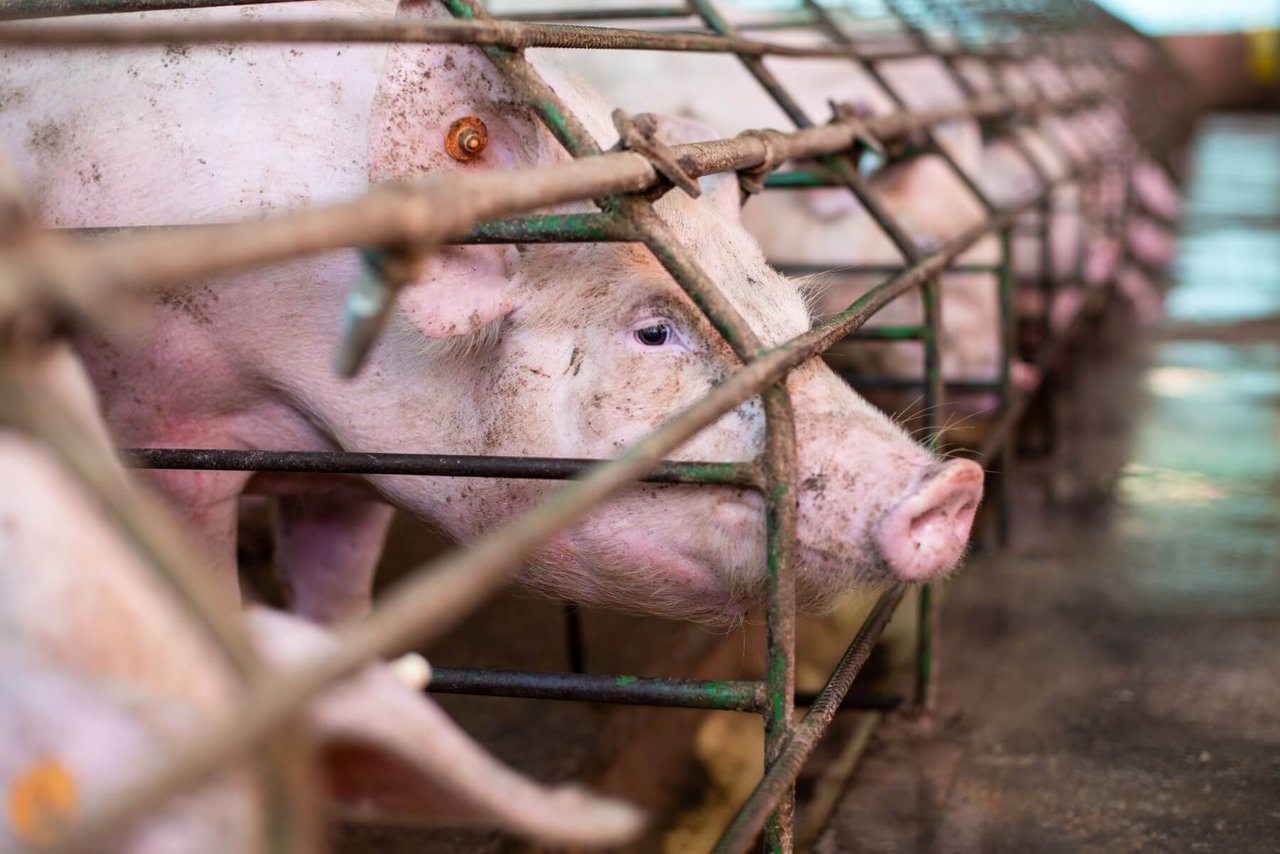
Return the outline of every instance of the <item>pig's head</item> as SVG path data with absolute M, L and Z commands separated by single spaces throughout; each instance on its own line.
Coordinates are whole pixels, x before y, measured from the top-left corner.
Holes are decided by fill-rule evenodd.
M 650 252 L 641 245 L 588 243 L 453 248 L 437 256 L 422 279 L 403 291 L 391 334 L 379 345 L 362 381 L 384 383 L 394 399 L 389 412 L 399 429 L 419 424 L 418 449 L 521 456 L 610 457 L 713 389 L 740 365 L 729 348 Z M 799 462 L 798 584 L 802 600 L 814 606 L 857 586 L 932 579 L 950 571 L 962 554 L 981 491 L 981 470 L 970 461 L 939 462 L 815 360 L 793 373 L 787 383 L 795 406 Z M 540 549 L 521 580 L 558 597 L 660 614 L 714 620 L 739 618 L 762 594 L 765 576 L 764 504 L 759 493 L 735 488 L 637 484 Z M 372 118 L 373 177 L 387 179 L 429 170 L 497 168 L 565 160 L 568 156 L 531 115 L 479 50 L 418 46 L 393 49 Z M 777 344 L 810 328 L 805 293 L 768 266 L 758 246 L 740 225 L 737 181 L 731 175 L 705 179 L 699 201 L 671 192 L 656 205 L 661 218 L 766 344 Z M 432 519 L 460 538 L 474 536 L 535 503 L 553 487 L 539 481 L 385 478 L 378 485 L 393 501 Z M 762 453 L 765 429 L 762 406 L 753 398 L 678 449 L 675 459 L 748 461 Z M 542 73 L 605 148 L 616 139 L 606 104 L 582 84 L 543 66 Z M 444 149 L 448 128 L 461 116 L 479 116 L 489 129 L 486 150 L 471 162 L 458 162 Z M 667 142 L 693 141 L 696 127 L 684 120 L 662 125 Z M 370 446 L 379 434 L 353 435 L 347 426 L 338 439 Z M 429 401 L 409 392 L 429 387 Z

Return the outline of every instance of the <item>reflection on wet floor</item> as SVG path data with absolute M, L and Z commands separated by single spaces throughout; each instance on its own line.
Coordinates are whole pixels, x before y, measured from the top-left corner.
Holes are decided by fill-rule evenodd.
M 1196 178 L 1187 195 L 1179 255 L 1174 271 L 1179 284 L 1170 296 L 1167 308 L 1171 318 L 1192 322 L 1222 323 L 1280 313 L 1280 150 L 1276 142 L 1280 119 L 1272 116 L 1227 116 L 1208 119 L 1195 147 Z
M 819 852 L 1280 851 L 1280 118 L 1218 117 L 1203 124 L 1167 326 L 1143 353 L 1091 369 L 1077 388 L 1091 431 L 1072 437 L 1079 481 L 1111 484 L 1104 496 L 1057 507 L 1038 522 L 1019 517 L 1019 541 L 1009 553 L 975 563 L 953 586 L 942 617 L 939 708 L 926 722 L 899 717 L 882 729 L 817 846 Z
M 1276 612 L 1280 607 L 1280 561 L 1277 557 L 1280 511 L 1280 345 L 1179 341 L 1158 345 L 1155 365 L 1145 376 L 1149 399 L 1146 417 L 1138 426 L 1132 456 L 1118 483 L 1117 550 L 1131 560 L 1130 581 L 1157 607 L 1196 609 L 1205 606 L 1204 597 L 1212 598 L 1215 610 Z M 1188 529 L 1200 532 L 1192 539 L 1186 535 Z

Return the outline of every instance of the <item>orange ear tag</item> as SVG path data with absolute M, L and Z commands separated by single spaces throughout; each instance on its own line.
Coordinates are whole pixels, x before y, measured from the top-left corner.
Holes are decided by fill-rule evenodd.
M 77 785 L 73 774 L 56 759 L 43 759 L 30 766 L 10 783 L 7 795 L 7 815 L 14 835 L 31 845 L 46 846 L 58 842 L 77 816 L 79 808 Z
M 487 145 L 488 133 L 485 123 L 478 116 L 465 116 L 453 122 L 446 133 L 445 148 L 450 157 L 461 162 L 468 162 L 479 157 Z

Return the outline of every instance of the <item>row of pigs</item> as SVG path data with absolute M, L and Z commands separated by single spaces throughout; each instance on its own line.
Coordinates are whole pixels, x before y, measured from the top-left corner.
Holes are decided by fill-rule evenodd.
M 339 380 L 326 368 L 346 286 L 358 273 L 352 253 L 331 254 L 173 291 L 150 308 L 145 334 L 128 338 L 77 330 L 69 348 L 31 322 L 6 330 L 5 394 L 16 407 L 33 388 L 71 413 L 85 450 L 112 462 L 114 440 L 130 446 L 389 450 L 522 456 L 609 457 L 712 389 L 738 365 L 735 355 L 646 249 L 627 243 L 460 246 L 441 249 L 401 295 L 397 312 L 357 380 Z M 0 56 L 0 141 L 12 157 L 3 185 L 13 199 L 21 186 L 33 204 L 8 206 L 0 244 L 19 241 L 33 228 L 224 222 L 355 196 L 374 184 L 437 170 L 515 169 L 569 158 L 478 49 L 426 45 L 239 46 L 214 49 L 32 51 L 13 47 Z M 236 707 L 236 673 L 40 440 L 8 428 L 0 439 L 0 785 L 6 794 L 0 846 L 47 844 L 169 750 Z M 333 647 L 332 629 L 362 619 L 393 505 L 430 520 L 460 540 L 472 539 L 539 502 L 549 491 L 541 482 L 166 471 L 145 478 L 169 508 L 132 497 L 158 519 L 172 513 L 227 613 L 240 613 L 234 561 L 239 497 L 264 493 L 278 501 L 277 560 L 294 612 L 244 611 L 245 630 L 264 659 L 283 668 Z M 982 470 L 968 460 L 939 461 L 816 360 L 791 375 L 800 477 L 797 583 L 802 603 L 817 609 L 846 591 L 892 579 L 920 582 L 951 572 L 963 552 L 982 489 Z M 487 756 L 420 693 L 424 675 L 375 664 L 310 706 L 306 717 L 324 749 L 325 795 L 363 811 L 497 823 L 549 842 L 611 845 L 640 826 L 633 809 L 570 789 L 546 791 Z M 765 538 L 761 496 L 749 490 L 637 485 L 546 544 L 519 577 L 529 587 L 574 601 L 709 621 L 737 620 L 763 597 Z M 856 297 L 852 282 L 821 289 L 780 276 L 764 259 L 824 264 L 898 262 L 901 256 L 845 190 L 768 191 L 746 201 L 733 173 L 702 178 L 699 198 L 669 192 L 655 208 L 767 346 L 788 340 Z M 1091 230 L 1133 191 L 1165 220 L 1176 215 L 1177 194 L 1157 168 L 1141 159 L 1115 108 L 1095 105 L 1017 131 L 1049 176 L 1104 156 L 1124 162 L 1052 219 L 1055 268 L 1065 276 L 1086 244 L 1086 286 L 1118 281 L 1143 315 L 1158 309 L 1158 294 L 1123 257 L 1165 264 L 1172 242 L 1153 220 L 1132 220 L 1126 232 Z M 666 144 L 721 138 L 772 115 L 748 81 L 738 90 L 704 57 L 580 53 L 572 72 L 533 51 L 538 70 L 605 148 L 617 141 L 610 105 L 655 111 L 658 136 Z M 263 779 L 240 767 L 131 828 L 113 851 L 258 850 L 266 811 Z M 983 221 L 983 207 L 938 155 L 926 155 L 876 174 L 883 202 L 922 248 L 939 244 Z M 941 343 L 946 377 L 989 380 L 1001 374 L 996 292 L 991 274 L 957 274 L 946 279 Z M 1041 180 L 1010 142 L 985 144 L 975 123 L 954 121 L 935 129 L 941 144 L 999 205 L 1033 194 Z M 429 17 L 447 14 L 430 1 L 326 2 L 167 14 L 166 20 Z M 837 60 L 794 60 L 775 69 L 791 90 L 881 113 L 892 106 L 871 81 Z M 763 449 L 764 414 L 752 400 L 685 444 L 679 460 L 753 460 Z M 954 106 L 963 98 L 937 59 L 918 58 L 883 69 L 912 110 Z M 1002 86 L 1055 95 L 1116 82 L 1099 66 L 1061 67 L 1038 59 L 1007 70 Z M 878 368 L 900 378 L 920 375 L 918 344 L 884 349 Z M 895 304 L 885 322 L 919 321 L 919 306 Z M 966 260 L 994 261 L 995 246 L 980 242 Z M 1075 308 L 1066 302 L 1051 313 L 1062 323 Z

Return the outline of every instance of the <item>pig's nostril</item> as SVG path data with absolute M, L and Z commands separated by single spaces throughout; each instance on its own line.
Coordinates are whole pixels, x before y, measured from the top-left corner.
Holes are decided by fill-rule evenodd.
M 877 544 L 883 557 L 895 576 L 906 581 L 921 583 L 948 572 L 962 555 L 982 493 L 982 470 L 971 461 L 953 461 L 940 467 L 910 494 L 884 515 L 878 527 Z

